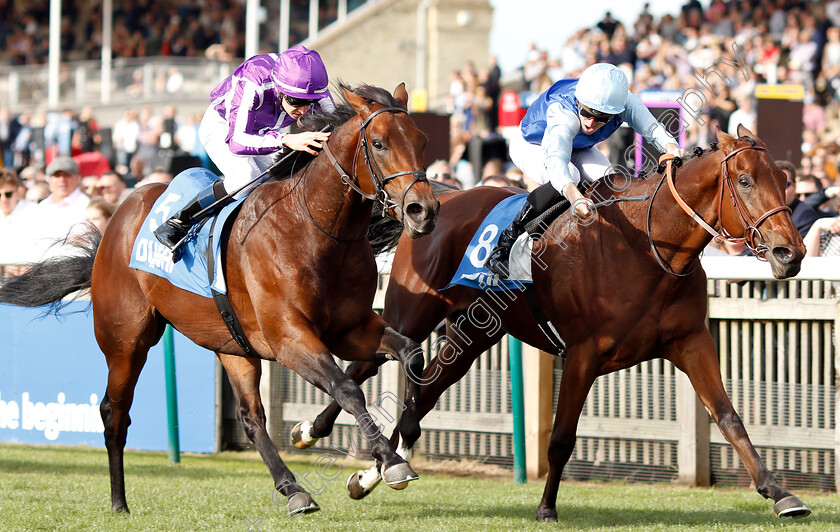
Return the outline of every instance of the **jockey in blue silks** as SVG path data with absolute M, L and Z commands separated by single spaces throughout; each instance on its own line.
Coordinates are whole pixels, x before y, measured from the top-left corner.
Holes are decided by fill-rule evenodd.
M 624 122 L 651 142 L 662 152 L 682 156 L 686 153 L 643 104 L 638 96 L 629 92 L 627 78 L 623 72 L 611 64 L 599 63 L 586 68 L 579 79 L 567 79 L 556 82 L 530 106 L 518 129 L 510 140 L 510 156 L 515 165 L 530 179 L 541 184 L 528 195 L 522 208 L 508 227 L 502 231 L 498 242 L 485 263 L 487 269 L 507 279 L 510 249 L 527 224 L 565 197 L 574 208 L 575 214 L 583 220 L 591 215 L 592 200 L 583 197 L 577 186 L 581 179 L 591 181 L 615 173 L 608 159 L 598 150 L 591 147 L 611 136 Z
M 271 167 L 274 153 L 284 148 L 316 155 L 316 151 L 329 136 L 329 132 L 313 132 L 289 133 L 290 125 L 313 109 L 330 112 L 336 108 L 327 87 L 329 82 L 325 65 L 317 52 L 298 45 L 278 54 L 260 54 L 246 60 L 234 72 L 211 91 L 211 103 L 204 116 L 199 129 L 199 137 L 210 158 L 223 174 L 224 178 L 201 191 L 181 210 L 168 219 L 153 232 L 158 240 L 174 251 L 191 226 L 210 213 L 197 217 L 198 213 L 218 200 L 228 197 L 227 202 L 234 200 L 228 195 L 257 178 Z M 249 194 L 261 181 L 256 182 L 235 195 L 237 199 Z M 178 260 L 178 254 L 173 254 L 173 260 Z

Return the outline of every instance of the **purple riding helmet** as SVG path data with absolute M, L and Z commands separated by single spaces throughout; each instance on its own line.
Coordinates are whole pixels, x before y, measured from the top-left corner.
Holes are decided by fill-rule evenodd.
M 327 97 L 332 98 L 328 88 L 329 78 L 324 64 L 318 52 L 308 49 L 301 45 L 296 45 L 281 53 L 274 65 L 272 72 L 272 78 L 276 88 L 280 92 L 294 98 L 318 100 Z

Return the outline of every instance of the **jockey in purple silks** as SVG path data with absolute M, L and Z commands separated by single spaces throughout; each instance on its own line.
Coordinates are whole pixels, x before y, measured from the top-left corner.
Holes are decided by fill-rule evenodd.
M 217 182 L 198 193 L 189 203 L 153 231 L 159 241 L 174 251 L 192 226 L 211 212 L 196 216 L 201 210 L 228 196 L 227 202 L 218 203 L 217 208 L 234 199 L 228 195 L 252 181 L 271 167 L 274 153 L 284 148 L 316 155 L 316 151 L 329 136 L 329 132 L 304 132 L 293 134 L 288 132 L 290 125 L 311 110 L 333 111 L 335 106 L 328 88 L 329 80 L 326 69 L 318 53 L 299 45 L 278 54 L 262 54 L 249 58 L 211 92 L 211 103 L 204 116 L 199 129 L 199 137 L 210 158 L 223 174 L 223 181 Z M 235 200 L 244 197 L 260 184 L 259 180 L 236 194 Z M 179 256 L 173 252 L 173 261 Z

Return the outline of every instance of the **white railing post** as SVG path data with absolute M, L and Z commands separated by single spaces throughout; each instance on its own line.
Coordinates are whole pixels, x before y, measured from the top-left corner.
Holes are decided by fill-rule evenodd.
M 676 371 L 676 398 L 677 422 L 679 426 L 678 461 L 679 479 L 680 483 L 697 486 L 710 486 L 710 425 L 708 421 L 708 416 L 687 375 L 680 371 Z

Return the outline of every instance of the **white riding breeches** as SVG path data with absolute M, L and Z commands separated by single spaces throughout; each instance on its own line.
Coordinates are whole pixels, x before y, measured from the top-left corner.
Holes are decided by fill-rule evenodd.
M 205 113 L 199 129 L 199 138 L 210 158 L 223 174 L 225 190 L 229 193 L 233 192 L 255 179 L 272 166 L 273 160 L 273 154 L 265 155 L 238 155 L 231 152 L 226 140 L 229 129 L 229 125 L 225 119 L 220 116 L 213 106 L 210 106 Z M 256 182 L 234 196 L 238 199 L 248 195 L 261 181 Z
M 511 160 L 530 180 L 540 184 L 550 182 L 555 189 L 562 193 L 562 189 L 566 182 L 560 180 L 558 176 L 548 176 L 545 165 L 545 156 L 542 146 L 529 143 L 523 137 L 518 127 L 510 140 L 509 149 Z M 585 149 L 572 149 L 569 171 L 576 185 L 583 179 L 593 181 L 615 172 L 606 156 L 595 147 Z

